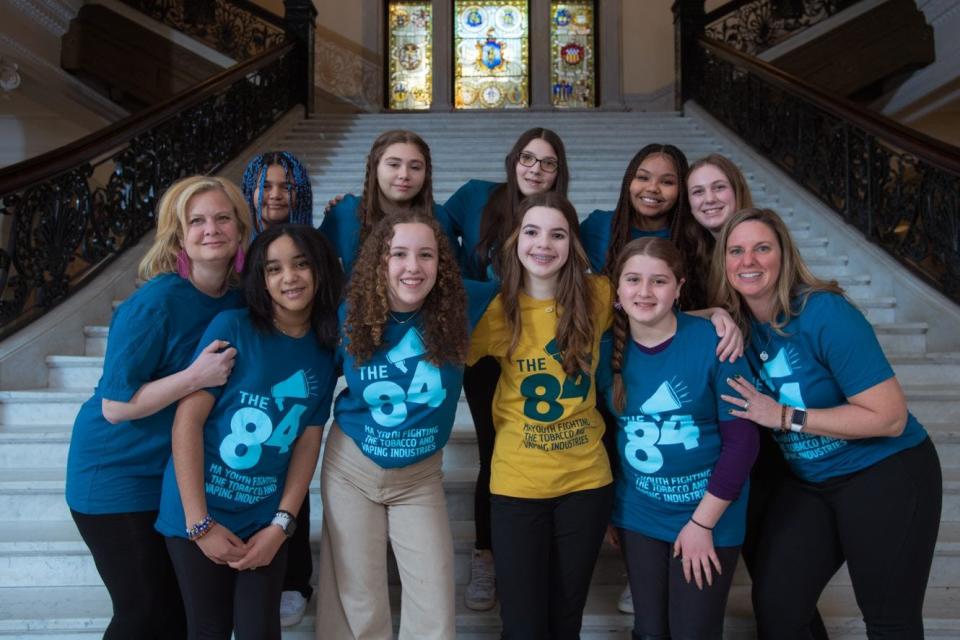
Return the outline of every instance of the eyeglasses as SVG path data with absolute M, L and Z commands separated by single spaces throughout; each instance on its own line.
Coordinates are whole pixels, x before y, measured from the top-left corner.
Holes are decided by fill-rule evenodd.
M 528 167 L 532 167 L 539 162 L 541 169 L 547 173 L 555 173 L 559 166 L 559 162 L 553 158 L 545 158 L 541 159 L 528 152 L 521 152 L 518 157 L 518 162 L 523 166 Z

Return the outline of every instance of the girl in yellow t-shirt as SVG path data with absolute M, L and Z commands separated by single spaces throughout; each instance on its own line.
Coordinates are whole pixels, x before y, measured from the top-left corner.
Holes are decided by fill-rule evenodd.
M 519 210 L 521 221 L 502 248 L 502 289 L 478 323 L 472 338 L 470 363 L 488 354 L 498 359 L 501 371 L 492 409 L 496 433 L 491 475 L 492 537 L 504 639 L 578 638 L 587 591 L 612 506 L 612 479 L 609 462 L 601 440 L 605 425 L 596 407 L 594 376 L 599 358 L 600 335 L 612 324 L 612 288 L 606 277 L 587 275 L 589 263 L 580 240 L 577 212 L 563 195 L 549 192 L 528 197 Z

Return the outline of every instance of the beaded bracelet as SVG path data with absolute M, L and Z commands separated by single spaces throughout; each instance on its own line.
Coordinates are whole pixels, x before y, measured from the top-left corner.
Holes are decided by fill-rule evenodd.
M 788 431 L 789 428 L 787 424 L 787 416 L 788 406 L 785 404 L 781 404 L 781 422 L 780 427 L 781 431 Z
M 189 540 L 194 541 L 198 540 L 208 533 L 212 528 L 215 522 L 211 515 L 207 514 L 198 522 L 192 526 L 186 529 L 187 536 Z

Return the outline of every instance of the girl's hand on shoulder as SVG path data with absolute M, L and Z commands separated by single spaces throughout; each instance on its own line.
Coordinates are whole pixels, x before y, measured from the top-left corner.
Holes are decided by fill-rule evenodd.
M 688 583 L 694 578 L 698 589 L 702 590 L 704 581 L 708 586 L 712 586 L 712 564 L 719 576 L 722 572 L 721 565 L 715 550 L 712 538 L 712 532 L 689 521 L 683 528 L 674 544 L 674 556 L 681 559 L 684 576 Z
M 327 213 L 338 204 L 343 200 L 344 196 L 343 194 L 339 194 L 332 197 L 325 206 L 324 213 Z
M 199 390 L 210 387 L 216 387 L 224 385 L 227 381 L 234 365 L 237 352 L 235 348 L 231 347 L 229 342 L 222 340 L 214 340 L 205 348 L 189 368 L 193 376 L 194 387 Z
M 228 564 L 240 560 L 247 552 L 246 546 L 243 541 L 227 528 L 216 522 L 209 531 L 202 537 L 196 540 L 196 544 L 207 557 L 216 564 Z
M 741 376 L 734 378 L 727 378 L 727 383 L 738 395 L 721 394 L 721 399 L 739 408 L 730 410 L 731 415 L 749 420 L 761 426 L 778 430 L 781 426 L 782 414 L 783 409 L 780 403 L 756 389 L 753 385 Z M 786 418 L 790 418 L 792 414 L 788 414 Z
M 710 317 L 710 321 L 714 325 L 717 335 L 720 339 L 716 349 L 716 353 L 720 361 L 734 362 L 744 354 L 744 342 L 743 335 L 731 316 L 725 309 L 715 308 Z
M 239 571 L 250 569 L 256 569 L 270 564 L 286 539 L 286 535 L 280 527 L 271 524 L 258 531 L 247 541 L 247 553 L 241 559 L 228 563 L 230 567 Z

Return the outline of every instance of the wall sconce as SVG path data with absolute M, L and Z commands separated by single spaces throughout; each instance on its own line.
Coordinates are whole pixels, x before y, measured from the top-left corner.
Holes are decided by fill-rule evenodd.
M 16 63 L 0 58 L 0 88 L 5 92 L 10 92 L 16 89 L 20 86 L 22 79 Z

